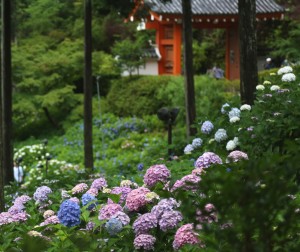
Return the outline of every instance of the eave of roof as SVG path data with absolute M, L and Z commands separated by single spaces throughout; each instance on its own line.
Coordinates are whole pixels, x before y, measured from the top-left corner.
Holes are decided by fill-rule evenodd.
M 191 0 L 192 6 L 192 11 L 193 15 L 238 15 L 238 0 Z M 144 4 L 148 6 L 150 10 L 159 14 L 174 14 L 181 15 L 182 11 L 181 0 L 172 0 L 171 2 L 163 3 L 159 0 L 144 0 Z M 256 14 L 278 13 L 282 13 L 285 11 L 284 8 L 279 5 L 272 0 L 256 0 Z

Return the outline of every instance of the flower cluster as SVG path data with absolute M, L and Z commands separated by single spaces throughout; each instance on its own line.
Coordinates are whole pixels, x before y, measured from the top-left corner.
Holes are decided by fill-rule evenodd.
M 92 183 L 91 188 L 95 188 L 99 190 L 101 190 L 106 187 L 108 186 L 107 183 L 107 181 L 103 178 L 97 178 L 99 179 L 95 179 Z
M 228 155 L 226 160 L 228 161 L 226 162 L 237 162 L 241 160 L 248 160 L 248 155 L 245 153 L 241 151 L 235 150 L 237 151 L 233 151 L 228 154 L 230 155 Z
M 127 196 L 125 205 L 129 211 L 137 211 L 143 207 L 147 204 L 147 199 L 146 201 L 145 195 L 150 192 L 150 190 L 144 187 L 140 187 L 136 189 L 133 189 Z
M 218 142 L 220 142 L 226 140 L 228 138 L 227 133 L 225 129 L 218 129 L 216 133 L 215 132 L 215 136 L 214 139 Z
M 99 210 L 99 214 L 98 219 L 101 220 L 106 220 L 110 219 L 113 215 L 120 211 L 122 211 L 122 207 L 118 204 L 114 203 L 110 203 L 105 205 Z
M 191 154 L 194 149 L 193 145 L 191 144 L 190 144 L 186 145 L 186 147 L 184 149 L 184 153 L 187 154 Z
M 52 191 L 49 187 L 45 186 L 40 186 L 42 187 L 38 187 L 35 192 L 33 196 L 34 200 L 39 204 L 47 201 L 48 199 L 48 194 L 52 193 Z
M 173 243 L 173 248 L 176 250 L 180 249 L 183 245 L 188 244 L 200 244 L 200 241 L 196 232 L 194 231 L 193 224 L 186 224 L 182 226 L 176 231 L 175 237 Z
M 105 227 L 108 232 L 111 236 L 113 236 L 117 234 L 122 230 L 123 226 L 122 222 L 119 219 L 115 218 L 111 218 L 105 223 Z
M 195 163 L 195 168 L 207 168 L 211 166 L 213 164 L 222 164 L 222 161 L 220 157 L 216 154 L 212 152 L 206 152 L 198 158 Z
M 214 124 L 213 126 L 212 122 L 208 121 L 206 121 L 202 124 L 201 128 L 201 132 L 205 134 L 210 134 L 213 129 L 214 129 Z
M 120 204 L 121 204 L 126 201 L 127 195 L 133 190 L 129 187 L 122 186 L 124 187 L 113 187 L 111 191 L 109 192 L 112 194 L 122 195 L 120 197 L 119 205 Z
M 123 226 L 128 225 L 130 223 L 130 219 L 128 215 L 125 213 L 121 211 L 116 212 L 115 214 L 113 214 L 111 218 L 113 218 L 117 219 L 121 221 Z
M 175 228 L 178 224 L 183 218 L 182 214 L 178 211 L 170 210 L 172 211 L 165 211 L 162 215 L 159 221 L 159 225 L 162 231 L 167 231 L 167 230 Z
M 165 165 L 161 164 L 156 164 L 158 165 L 154 165 L 147 169 L 146 173 L 144 176 L 144 182 L 146 186 L 151 187 L 155 186 L 158 182 L 162 182 L 163 183 L 167 182 L 170 176 L 171 175 L 169 170 Z
M 194 140 L 193 138 L 192 145 L 194 149 L 201 147 L 201 146 L 203 142 L 204 141 L 200 138 L 195 138 Z
M 156 205 L 152 208 L 151 213 L 156 214 L 154 215 L 158 218 L 156 219 L 160 219 L 164 212 L 171 211 L 175 208 L 179 207 L 181 205 L 173 198 L 169 198 L 167 199 L 163 199 Z
M 96 205 L 95 201 L 97 200 L 95 196 L 87 193 L 83 194 L 81 199 L 83 207 L 84 206 L 85 206 L 89 204 L 91 205 L 87 206 L 89 207 L 86 209 L 91 210 L 96 207 Z M 95 202 L 91 204 L 90 203 L 92 202 Z
M 80 206 L 76 203 L 70 200 L 65 200 L 60 206 L 60 208 L 57 215 L 60 222 L 62 224 L 68 227 L 76 226 L 80 224 L 80 215 L 81 213 Z
M 194 174 L 190 174 L 181 178 L 181 179 L 176 181 L 171 189 L 171 193 L 172 192 L 180 188 L 184 190 L 191 190 L 193 191 L 197 189 L 198 188 L 198 184 L 201 180 L 202 179 L 198 176 Z
M 158 220 L 155 214 L 151 213 L 146 213 L 142 215 L 141 215 L 134 221 L 133 226 L 134 231 L 136 235 L 144 234 L 148 234 L 151 228 L 152 229 L 156 227 L 157 227 L 158 221 Z
M 148 250 L 154 250 L 154 244 L 156 240 L 157 239 L 153 236 L 148 234 L 142 234 L 135 237 L 134 241 L 134 245 L 135 249 L 143 249 L 147 251 Z
M 85 192 L 88 188 L 88 185 L 85 183 L 79 183 L 81 184 L 77 184 L 74 188 L 72 188 L 71 192 L 72 190 L 72 194 L 77 194 Z

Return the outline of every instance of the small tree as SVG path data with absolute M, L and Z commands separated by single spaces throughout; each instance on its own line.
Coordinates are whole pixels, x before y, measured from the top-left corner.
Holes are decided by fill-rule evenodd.
M 112 50 L 113 54 L 115 55 L 117 60 L 120 67 L 123 71 L 128 71 L 130 76 L 131 76 L 136 69 L 138 73 L 138 71 L 139 67 L 145 63 L 145 61 L 143 57 L 143 43 L 141 40 L 137 40 L 133 41 L 128 38 L 124 40 L 119 42 L 116 42 Z

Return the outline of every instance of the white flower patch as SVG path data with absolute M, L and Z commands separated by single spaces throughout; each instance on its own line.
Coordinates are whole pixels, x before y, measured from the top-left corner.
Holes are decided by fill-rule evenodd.
M 272 85 L 270 88 L 271 91 L 276 91 L 280 89 L 281 88 L 277 85 Z
M 263 82 L 263 85 L 270 85 L 271 83 L 271 82 L 266 80 L 266 81 Z
M 293 71 L 292 67 L 288 66 L 286 66 L 281 68 L 280 68 L 277 73 L 279 75 L 285 74 L 293 72 Z
M 287 73 L 282 76 L 282 81 L 285 82 L 289 82 L 297 80 L 296 79 L 296 78 L 295 74 L 291 73 Z
M 250 111 L 251 110 L 251 106 L 247 104 L 243 104 L 240 108 L 241 111 L 246 111 L 244 110 Z
M 227 151 L 231 151 L 235 149 L 237 146 L 235 142 L 233 141 L 235 140 L 231 140 L 227 142 L 226 147 Z
M 240 117 L 235 116 L 231 118 L 230 119 L 230 123 L 234 123 L 240 121 Z
M 256 90 L 264 90 L 266 88 L 262 85 L 260 84 L 256 86 Z

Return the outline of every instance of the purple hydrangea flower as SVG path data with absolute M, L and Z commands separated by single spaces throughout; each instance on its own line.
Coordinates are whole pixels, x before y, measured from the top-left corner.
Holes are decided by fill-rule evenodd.
M 18 197 L 17 197 L 14 202 L 14 204 L 26 204 L 30 199 L 31 201 L 31 197 L 30 197 L 26 195 L 22 195 Z
M 156 164 L 158 165 L 154 165 L 147 169 L 146 173 L 144 176 L 144 182 L 146 186 L 151 187 L 155 186 L 158 182 L 162 182 L 163 183 L 167 182 L 170 176 L 170 172 L 168 168 L 165 165 L 161 164 Z
M 119 211 L 122 211 L 122 207 L 118 204 L 114 203 L 104 205 L 99 211 L 99 214 L 98 219 L 101 220 L 107 220 L 109 219 L 115 214 Z
M 245 153 L 241 151 L 235 150 L 237 151 L 234 151 L 230 152 L 228 156 L 227 157 L 227 161 L 230 162 L 237 162 L 241 160 L 248 160 L 248 155 Z
M 195 163 L 195 168 L 207 168 L 213 164 L 222 164 L 222 161 L 220 157 L 216 154 L 212 152 L 206 152 L 198 158 Z
M 138 236 L 134 239 L 134 245 L 135 249 L 140 250 L 138 249 L 143 249 L 147 251 L 148 250 L 154 250 L 154 244 L 156 240 L 157 239 L 153 236 L 148 234 L 142 234 Z
M 54 215 L 48 218 L 43 222 L 39 225 L 42 226 L 43 226 L 51 224 L 56 224 L 60 223 L 60 221 L 58 217 L 59 216 Z
M 169 198 L 167 199 L 163 199 L 156 205 L 151 209 L 151 213 L 156 214 L 154 215 L 158 218 L 156 219 L 160 219 L 164 212 L 173 210 L 173 209 L 178 207 L 181 205 L 173 198 Z
M 162 231 L 167 231 L 167 230 L 175 228 L 178 224 L 183 219 L 182 214 L 178 211 L 170 210 L 172 211 L 167 211 L 163 213 L 159 221 L 159 225 Z
M 52 193 L 52 191 L 49 187 L 45 186 L 40 186 L 42 187 L 38 187 L 35 192 L 33 196 L 34 200 L 39 204 L 39 203 L 46 202 L 48 199 L 48 194 Z
M 99 179 L 95 179 L 92 183 L 91 188 L 95 188 L 99 190 L 101 190 L 106 187 L 108 186 L 107 183 L 107 181 L 103 178 L 97 178 Z
M 150 229 L 157 227 L 158 220 L 157 219 L 154 213 L 147 213 L 142 215 L 141 215 L 134 221 L 133 226 L 134 231 L 136 235 L 143 234 L 149 234 L 147 233 L 151 230 Z
M 201 128 L 201 132 L 205 134 L 210 134 L 214 128 L 214 124 L 213 126 L 212 122 L 208 121 L 206 121 L 202 124 Z
M 60 208 L 58 212 L 58 218 L 61 224 L 66 225 L 64 226 L 70 227 L 75 226 L 80 224 L 80 215 L 81 213 L 80 206 L 76 203 L 70 200 L 65 200 L 60 206 Z
M 198 184 L 201 180 L 202 179 L 198 176 L 193 174 L 190 174 L 185 176 L 179 180 L 176 181 L 173 186 L 171 190 L 171 193 L 179 188 L 181 188 L 185 190 L 191 190 L 193 191 L 197 189 L 198 188 Z
M 192 145 L 194 149 L 198 148 L 202 146 L 203 140 L 200 138 L 195 138 L 194 140 L 193 138 Z
M 142 171 L 144 167 L 144 164 L 140 163 L 137 165 L 137 169 L 140 171 Z
M 111 236 L 113 236 L 117 234 L 121 231 L 123 227 L 122 223 L 119 219 L 115 218 L 111 218 L 105 223 L 105 227 L 108 232 Z
M 20 213 L 24 212 L 25 208 L 26 207 L 22 204 L 15 204 L 11 206 L 8 210 L 9 213 L 13 215 L 14 214 Z
M 122 186 L 124 187 L 116 187 L 112 188 L 111 192 L 109 193 L 114 194 L 121 195 L 119 202 L 119 204 L 121 204 L 126 201 L 127 195 L 133 190 L 129 187 Z
M 130 219 L 128 215 L 125 213 L 121 211 L 116 212 L 114 215 L 113 214 L 111 218 L 115 218 L 120 220 L 122 222 L 123 226 L 125 226 L 129 224 L 130 223 Z

